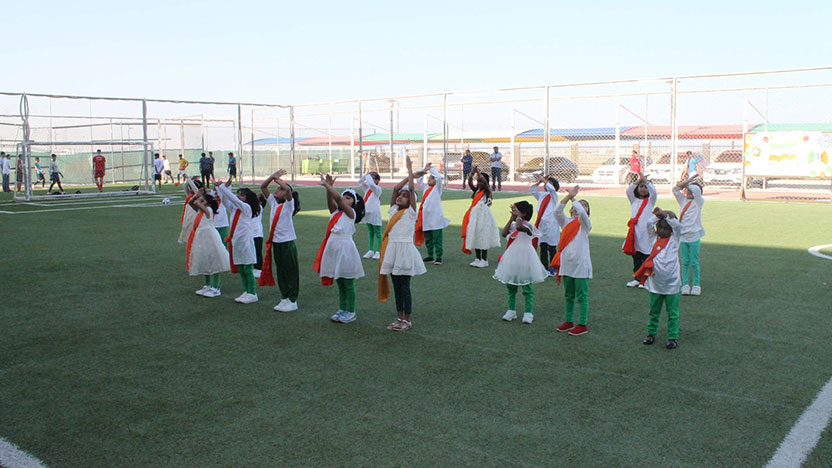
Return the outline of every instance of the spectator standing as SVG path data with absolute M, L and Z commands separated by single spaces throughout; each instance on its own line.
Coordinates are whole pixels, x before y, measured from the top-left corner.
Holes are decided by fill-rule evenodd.
M 208 152 L 208 157 L 210 161 L 210 177 L 213 182 L 215 180 L 214 169 L 215 163 L 215 159 L 212 152 Z
M 176 184 L 180 183 L 180 177 L 183 182 L 187 182 L 188 178 L 186 169 L 190 163 L 186 160 L 185 160 L 182 154 L 179 154 L 179 167 Z
M 238 184 L 239 182 L 237 175 L 237 160 L 233 152 L 228 152 L 228 168 L 229 180 L 234 179 Z
M 9 156 L 4 152 L 0 152 L 0 173 L 2 173 L 2 180 L 3 192 L 9 192 L 10 190 L 9 184 L 10 172 L 10 167 Z
M 42 188 L 45 188 L 45 179 L 42 167 L 41 166 L 39 157 L 35 157 L 35 164 L 34 164 L 36 171 L 37 181 L 33 182 L 33 186 L 37 185 L 38 181 L 41 183 Z
M 159 191 L 161 191 L 162 185 L 162 175 L 164 167 L 164 164 L 161 158 L 159 153 L 155 153 L 155 158 L 153 162 L 154 170 L 154 183 L 157 183 Z
M 491 177 L 492 191 L 496 190 L 501 191 L 501 186 L 502 178 L 501 174 L 502 168 L 502 159 L 503 155 L 499 152 L 499 148 L 496 146 L 493 148 L 494 152 L 490 156 Z
M 200 171 L 202 183 L 206 190 L 210 187 L 210 183 L 212 171 L 213 166 L 210 159 L 205 155 L 207 154 L 203 152 L 199 161 Z
M 629 173 L 627 174 L 625 182 L 629 184 L 635 183 L 638 179 L 638 174 L 642 173 L 641 161 L 638 152 L 639 151 L 633 150 L 631 156 L 629 160 Z
M 170 162 L 164 154 L 162 157 L 163 165 L 163 177 L 165 185 L 168 179 L 170 179 L 170 183 L 174 183 L 174 178 L 173 180 L 171 169 Z
M 99 149 L 93 157 L 92 159 L 93 165 L 93 170 L 94 182 L 97 187 L 99 192 L 102 192 L 103 186 L 106 167 L 106 160 Z
M 57 182 L 60 192 L 60 194 L 64 194 L 61 183 L 60 178 L 62 174 L 59 169 L 57 162 L 57 158 L 55 154 L 51 154 L 50 171 L 50 176 L 51 182 L 50 187 L 48 191 L 51 193 L 53 187 Z
M 462 189 L 465 189 L 465 184 L 470 174 L 472 169 L 473 159 L 470 149 L 466 149 L 464 154 L 460 161 L 462 164 Z

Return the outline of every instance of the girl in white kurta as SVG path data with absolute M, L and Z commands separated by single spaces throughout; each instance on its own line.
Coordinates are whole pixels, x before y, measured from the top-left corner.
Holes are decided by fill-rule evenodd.
M 339 309 L 330 319 L 335 322 L 348 323 L 356 320 L 355 305 L 355 279 L 363 277 L 364 272 L 359 253 L 353 239 L 356 223 L 360 222 L 364 214 L 363 201 L 354 190 L 348 189 L 340 194 L 333 188 L 334 180 L 330 174 L 321 175 L 321 185 L 325 187 L 327 195 L 327 202 L 331 215 L 324 238 L 317 252 L 313 268 L 320 275 L 323 286 L 333 285 L 333 279 L 339 288 Z
M 411 159 L 407 157 L 406 162 L 409 175 L 395 186 L 391 199 L 389 213 L 390 217 L 382 241 L 379 271 L 379 301 L 386 302 L 389 297 L 389 287 L 386 275 L 390 275 L 393 284 L 397 313 L 397 319 L 386 328 L 395 331 L 405 331 L 411 328 L 412 298 L 410 284 L 412 276 L 424 274 L 426 270 L 418 250 L 413 242 L 417 217 L 417 198 L 414 186 Z
M 481 173 L 476 167 L 469 176 L 468 184 L 473 192 L 471 205 L 464 216 L 462 224 L 463 252 L 469 255 L 473 249 L 476 255 L 476 259 L 469 266 L 482 268 L 488 266 L 487 249 L 500 246 L 499 230 L 494 217 L 490 209 L 491 201 L 491 193 L 488 176 Z
M 212 218 L 214 228 L 218 231 L 222 240 L 225 246 L 225 238 L 228 237 L 229 231 L 229 224 L 230 226 L 228 215 L 227 205 L 223 203 L 221 198 L 218 193 L 216 187 L 211 191 L 211 195 L 216 201 L 218 205 L 217 213 Z
M 508 321 L 515 319 L 517 315 L 516 308 L 516 297 L 518 288 L 522 288 L 522 292 L 525 299 L 525 311 L 523 316 L 522 323 L 529 324 L 533 322 L 533 310 L 534 296 L 533 283 L 543 282 L 548 277 L 548 271 L 539 261 L 533 244 L 540 235 L 539 230 L 529 222 L 532 218 L 533 208 L 531 204 L 525 201 L 521 201 L 512 205 L 510 218 L 501 232 L 508 242 L 505 252 L 500 256 L 493 278 L 506 285 L 508 292 L 508 308 L 502 319 Z
M 633 256 L 633 272 L 637 271 L 650 253 L 655 237 L 655 231 L 648 222 L 657 199 L 657 192 L 653 184 L 646 179 L 640 172 L 638 180 L 627 187 L 626 194 L 631 206 L 631 217 L 628 223 L 628 232 L 627 237 L 622 248 L 625 254 Z M 640 285 L 639 281 L 632 280 L 627 283 L 627 287 L 636 287 Z
M 682 226 L 680 249 L 682 281 L 681 295 L 697 296 L 701 294 L 699 256 L 701 243 L 701 239 L 706 234 L 702 224 L 701 211 L 705 201 L 702 195 L 702 188 L 696 180 L 695 176 L 678 183 L 673 189 L 673 193 L 680 206 L 679 222 Z
M 197 291 L 196 294 L 211 298 L 221 295 L 220 287 L 220 272 L 229 271 L 230 267 L 228 253 L 219 233 L 214 227 L 212 221 L 218 211 L 218 202 L 210 195 L 201 192 L 188 203 L 197 213 L 188 239 L 186 255 L 186 265 L 191 276 L 204 275 L 205 282 L 203 288 Z
M 418 178 L 418 189 L 422 191 L 422 200 L 417 211 L 415 242 L 417 246 L 425 244 L 428 256 L 422 260 L 426 263 L 431 262 L 440 266 L 443 262 L 444 247 L 443 236 L 444 230 L 450 223 L 449 219 L 445 218 L 442 206 L 443 178 L 439 171 L 431 167 L 431 163 L 428 163 L 423 170 L 415 173 L 414 177 Z
M 178 241 L 181 245 L 186 243 L 192 229 L 197 212 L 189 203 L 196 195 L 198 191 L 202 186 L 201 182 L 193 180 L 188 180 L 184 185 L 183 189 L 186 195 L 182 213 L 180 217 L 181 228 Z
M 359 224 L 366 224 L 368 231 L 369 247 L 368 251 L 364 254 L 364 258 L 369 258 L 380 259 L 380 253 L 379 252 L 382 239 L 382 224 L 381 201 L 382 188 L 378 185 L 380 182 L 380 175 L 376 172 L 369 172 L 360 179 L 359 183 L 364 192 L 363 202 L 365 210 L 364 216 Z
M 540 231 L 539 244 L 539 253 L 541 263 L 548 269 L 557 249 L 560 232 L 559 226 L 554 215 L 558 199 L 557 191 L 560 186 L 558 181 L 553 177 L 546 178 L 541 175 L 536 175 L 536 183 L 530 186 L 530 192 L 538 202 L 534 225 Z M 544 185 L 544 191 L 539 190 L 540 183 Z
M 559 241 L 559 249 L 552 262 L 559 284 L 563 279 L 565 299 L 565 322 L 555 329 L 560 332 L 566 332 L 570 335 L 577 336 L 587 333 L 588 313 L 589 304 L 588 297 L 588 291 L 589 281 L 592 277 L 592 267 L 590 255 L 589 236 L 591 225 L 589 218 L 590 208 L 589 204 L 586 200 L 574 201 L 580 186 L 574 186 L 568 191 L 568 195 L 557 205 L 555 216 L 561 230 Z M 579 307 L 579 316 L 577 326 L 574 322 L 574 311 L 575 301 Z M 571 200 L 570 219 L 564 215 L 565 204 Z
M 253 273 L 256 260 L 254 241 L 255 224 L 261 208 L 256 196 L 249 188 L 238 189 L 236 195 L 229 190 L 230 180 L 224 183 L 216 186 L 224 203 L 233 211 L 230 232 L 227 239 L 230 255 L 231 272 L 240 272 L 244 293 L 234 300 L 243 304 L 253 303 L 258 301 L 256 280 Z

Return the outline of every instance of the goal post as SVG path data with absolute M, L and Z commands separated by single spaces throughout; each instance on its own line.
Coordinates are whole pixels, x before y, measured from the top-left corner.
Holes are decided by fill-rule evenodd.
M 140 140 L 101 140 L 99 141 L 25 141 L 18 143 L 23 175 L 22 187 L 15 186 L 14 201 L 25 201 L 81 197 L 92 197 L 101 195 L 149 193 L 155 193 L 155 187 L 153 183 L 153 143 Z M 105 159 L 103 179 L 104 183 L 104 191 L 100 193 L 96 190 L 93 158 L 99 150 Z M 64 192 L 57 196 L 55 191 Z M 55 167 L 59 171 L 53 175 Z

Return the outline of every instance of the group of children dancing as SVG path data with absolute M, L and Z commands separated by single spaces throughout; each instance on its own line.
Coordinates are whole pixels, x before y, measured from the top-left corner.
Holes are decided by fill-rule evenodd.
M 365 276 L 362 258 L 353 239 L 356 224 L 367 224 L 369 243 L 364 259 L 378 259 L 377 292 L 379 302 L 388 302 L 392 282 L 397 316 L 387 329 L 402 332 L 412 328 L 412 278 L 426 273 L 426 264 L 443 265 L 444 250 L 443 231 L 450 224 L 442 209 L 443 176 L 429 164 L 414 173 L 411 159 L 406 160 L 407 175 L 391 190 L 388 225 L 382 230 L 381 198 L 383 194 L 378 173 L 370 172 L 359 180 L 364 196 L 349 188 L 338 193 L 332 175 L 320 175 L 330 215 L 312 266 L 324 286 L 337 285 L 339 297 L 338 310 L 330 317 L 333 322 L 348 323 L 357 320 L 355 280 Z M 476 257 L 469 265 L 480 269 L 488 266 L 488 250 L 501 245 L 500 236 L 508 240 L 492 277 L 506 286 L 508 307 L 501 319 L 509 322 L 517 318 L 517 293 L 522 293 L 525 302 L 521 322 L 530 325 L 534 319 L 534 285 L 552 277 L 564 287 L 564 322 L 555 329 L 576 337 L 588 333 L 589 283 L 592 276 L 589 236 L 591 229 L 589 201 L 575 199 L 581 188 L 573 185 L 559 201 L 560 186 L 556 178 L 539 175 L 529 189 L 537 206 L 522 200 L 511 205 L 506 224 L 500 230 L 491 209 L 490 177 L 474 168 L 467 181 L 472 193 L 471 202 L 462 220 L 462 251 Z M 190 180 L 185 189 L 187 196 L 181 219 L 180 243 L 186 243 L 186 265 L 190 275 L 204 275 L 204 286 L 195 293 L 212 299 L 221 295 L 220 274 L 229 271 L 240 274 L 243 292 L 235 301 L 244 304 L 258 302 L 257 287 L 278 285 L 282 299 L 273 309 L 284 313 L 298 310 L 299 266 L 293 217 L 301 209 L 298 193 L 281 178 L 286 174 L 280 169 L 260 184 L 261 197 L 248 188 L 230 189 L 230 179 L 207 192 L 198 180 Z M 654 344 L 663 305 L 668 315 L 667 349 L 678 347 L 679 295 L 700 295 L 699 270 L 700 238 L 705 235 L 701 219 L 702 185 L 692 176 L 672 188 L 680 207 L 679 215 L 656 206 L 657 190 L 642 174 L 625 190 L 632 210 L 622 251 L 633 258 L 633 275 L 627 286 L 648 289 L 650 309 L 644 345 Z M 260 255 L 263 238 L 261 209 L 270 208 L 265 258 Z M 416 246 L 425 246 L 427 254 L 423 259 Z

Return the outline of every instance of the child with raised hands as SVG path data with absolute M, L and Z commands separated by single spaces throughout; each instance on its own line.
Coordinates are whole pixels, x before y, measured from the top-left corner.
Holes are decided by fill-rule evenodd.
M 639 178 L 635 182 L 628 185 L 626 193 L 631 206 L 631 217 L 627 222 L 628 232 L 621 250 L 627 255 L 633 256 L 633 272 L 637 271 L 649 254 L 655 238 L 655 232 L 649 222 L 657 197 L 657 192 L 653 184 L 647 180 L 643 173 L 638 173 Z M 641 287 L 640 282 L 631 279 L 625 286 L 630 287 Z
M 413 276 L 424 274 L 426 270 L 418 250 L 413 242 L 417 220 L 417 196 L 415 190 L 411 159 L 407 156 L 406 161 L 408 176 L 396 185 L 392 194 L 388 213 L 390 217 L 382 237 L 378 281 L 378 300 L 385 303 L 389 298 L 389 284 L 386 275 L 390 275 L 393 285 L 397 314 L 397 320 L 390 324 L 386 329 L 396 331 L 405 331 L 411 329 L 412 297 L 410 283 Z
M 254 237 L 261 207 L 256 195 L 253 191 L 247 188 L 240 188 L 233 194 L 230 188 L 231 180 L 229 179 L 224 183 L 214 184 L 223 201 L 233 212 L 229 235 L 226 239 L 230 258 L 231 272 L 240 274 L 243 292 L 234 302 L 245 304 L 253 303 L 258 301 L 256 280 L 253 273 L 256 260 Z
M 505 252 L 499 257 L 497 266 L 493 278 L 506 285 L 508 293 L 508 308 L 502 318 L 506 321 L 512 321 L 517 317 L 516 300 L 518 289 L 521 289 L 525 300 L 525 306 L 522 323 L 531 324 L 534 318 L 533 312 L 534 294 L 533 284 L 543 282 L 548 276 L 548 270 L 539 262 L 535 248 L 540 232 L 530 221 L 533 215 L 533 206 L 525 200 L 512 204 L 509 220 L 500 232 L 508 241 Z
M 539 244 L 539 253 L 541 263 L 548 269 L 551 262 L 557 250 L 560 231 L 559 226 L 554 215 L 556 206 L 558 202 L 558 197 L 557 192 L 560 186 L 558 180 L 553 177 L 546 177 L 534 173 L 535 183 L 530 186 L 530 192 L 538 202 L 537 209 L 537 215 L 534 222 L 535 227 L 539 229 L 540 233 Z M 544 187 L 543 191 L 538 189 L 542 183 Z
M 469 264 L 473 267 L 483 268 L 488 266 L 487 250 L 491 248 L 500 246 L 499 230 L 490 207 L 492 201 L 491 197 L 492 193 L 489 187 L 489 179 L 487 175 L 481 173 L 478 168 L 474 168 L 468 179 L 468 184 L 473 193 L 471 204 L 463 217 L 461 238 L 463 238 L 463 244 L 462 251 L 467 254 L 475 253 L 476 259 Z
M 444 215 L 442 206 L 443 180 L 441 173 L 431 166 L 428 162 L 423 170 L 414 173 L 414 178 L 418 179 L 418 188 L 423 192 L 421 201 L 418 210 L 415 232 L 415 245 L 419 246 L 425 244 L 428 256 L 422 260 L 426 263 L 431 262 L 440 266 L 443 262 L 444 249 L 443 236 L 444 228 L 448 226 L 450 222 Z M 428 180 L 423 180 L 426 175 Z
M 281 179 L 287 173 L 283 170 L 278 170 L 263 182 L 260 186 L 262 194 L 267 200 L 267 204 L 270 208 L 270 222 L 262 271 L 257 284 L 262 287 L 276 285 L 272 269 L 272 257 L 273 255 L 278 285 L 283 299 L 273 309 L 282 312 L 290 312 L 298 309 L 297 301 L 299 293 L 299 266 L 295 241 L 297 237 L 293 223 L 293 217 L 300 209 L 300 203 L 298 193 L 288 184 Z M 273 181 L 277 186 L 273 194 L 269 190 L 269 186 Z
M 381 199 L 382 189 L 379 184 L 381 180 L 379 173 L 371 171 L 364 175 L 359 181 L 360 186 L 364 191 L 363 203 L 365 211 L 364 216 L 360 223 L 367 225 L 368 233 L 368 239 L 369 248 L 362 258 L 370 258 L 379 259 L 380 255 L 379 251 L 382 240 L 382 226 Z
M 360 222 L 364 215 L 364 202 L 353 189 L 347 189 L 339 194 L 334 188 L 335 178 L 328 174 L 322 174 L 320 183 L 326 190 L 327 203 L 331 216 L 327 225 L 324 238 L 317 252 L 313 268 L 320 275 L 322 285 L 329 286 L 335 281 L 338 287 L 339 297 L 339 309 L 330 319 L 339 323 L 349 323 L 356 320 L 355 305 L 355 279 L 363 277 L 364 273 L 361 257 L 353 240 L 355 224 Z
M 219 232 L 214 228 L 212 221 L 219 211 L 219 205 L 215 198 L 200 188 L 189 201 L 189 206 L 196 212 L 188 238 L 186 250 L 186 267 L 191 276 L 204 275 L 204 286 L 195 294 L 210 298 L 221 296 L 220 283 L 221 272 L 229 271 L 230 265 L 228 253 Z
M 681 229 L 680 248 L 682 280 L 681 295 L 697 296 L 701 294 L 700 279 L 700 268 L 699 259 L 701 239 L 706 233 L 702 225 L 701 211 L 704 204 L 702 185 L 697 181 L 696 175 L 678 183 L 673 189 L 673 194 L 680 206 L 679 222 L 683 225 Z
M 558 250 L 551 263 L 551 267 L 555 270 L 558 283 L 562 282 L 564 286 L 565 308 L 564 313 L 566 321 L 555 329 L 559 332 L 567 332 L 572 336 L 579 336 L 588 333 L 588 312 L 589 308 L 588 293 L 589 281 L 592 277 L 592 267 L 590 255 L 589 234 L 591 230 L 590 213 L 590 206 L 587 200 L 574 200 L 580 189 L 577 185 L 569 189 L 567 194 L 556 207 L 555 217 L 561 229 L 558 245 Z M 577 325 L 574 321 L 574 312 L 576 301 L 579 308 L 579 313 Z M 568 219 L 564 214 L 566 203 L 572 202 Z
M 178 239 L 178 243 L 185 244 L 192 229 L 194 220 L 197 214 L 197 212 L 189 203 L 203 186 L 200 180 L 188 179 L 183 187 L 183 190 L 186 196 L 182 212 L 180 216 L 180 221 L 181 227 Z
M 649 293 L 650 309 L 647 327 L 647 337 L 643 340 L 643 344 L 650 345 L 654 343 L 658 327 L 663 303 L 666 308 L 668 319 L 668 339 L 666 349 L 674 349 L 678 347 L 680 290 L 681 286 L 678 255 L 682 226 L 673 212 L 663 210 L 656 206 L 650 219 L 650 225 L 654 227 L 656 235 L 656 240 L 649 255 L 634 276 L 639 283 L 644 284 Z

